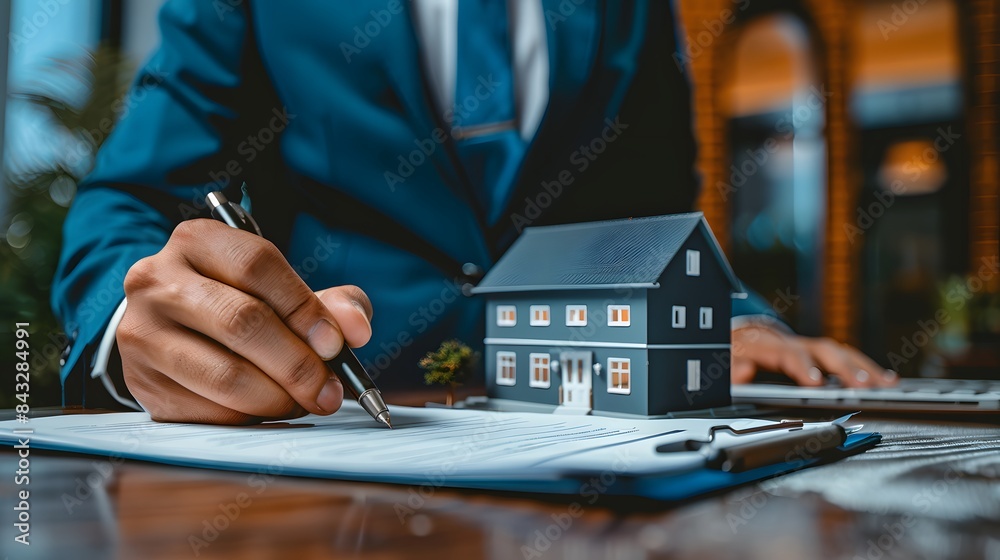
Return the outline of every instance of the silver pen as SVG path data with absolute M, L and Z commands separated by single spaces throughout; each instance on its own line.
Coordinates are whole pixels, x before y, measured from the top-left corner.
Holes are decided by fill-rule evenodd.
M 325 362 L 327 366 L 338 378 L 345 388 L 374 419 L 392 428 L 390 414 L 380 392 L 351 349 L 345 343 L 342 350 L 335 358 Z M 207 195 L 206 200 L 213 218 L 235 228 L 260 236 L 262 232 L 250 213 L 241 206 L 230 201 L 220 192 L 214 191 Z

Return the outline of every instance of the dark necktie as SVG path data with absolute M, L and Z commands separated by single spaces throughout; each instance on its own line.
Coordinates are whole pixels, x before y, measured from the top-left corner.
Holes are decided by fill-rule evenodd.
M 506 1 L 499 0 L 460 0 L 458 16 L 455 110 L 452 125 L 458 152 L 478 200 L 485 209 L 489 225 L 497 222 L 513 187 L 526 146 L 518 130 Z

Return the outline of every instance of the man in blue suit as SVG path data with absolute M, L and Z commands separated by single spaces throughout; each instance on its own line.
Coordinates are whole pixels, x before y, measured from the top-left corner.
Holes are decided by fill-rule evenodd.
M 678 45 L 670 2 L 605 2 L 590 0 L 469 0 L 334 2 L 266 2 L 170 0 L 161 11 L 162 46 L 137 78 L 130 102 L 69 212 L 53 302 L 72 340 L 63 372 L 65 402 L 106 405 L 108 392 L 130 394 L 157 419 L 233 424 L 338 410 L 343 390 L 322 365 L 346 343 L 358 347 L 361 360 L 383 387 L 415 385 L 415 360 L 447 337 L 482 340 L 482 303 L 463 294 L 527 226 L 690 211 L 697 195 L 688 85 L 670 57 Z M 799 338 L 778 326 L 763 301 L 737 302 L 734 341 L 755 340 L 734 358 L 734 376 L 748 380 L 758 366 L 780 370 L 806 385 L 821 383 L 818 366 L 855 386 L 887 382 L 878 366 L 857 352 L 830 342 Z M 238 201 L 241 182 L 248 182 L 254 214 L 269 242 L 205 218 L 204 195 L 223 188 Z M 112 374 L 104 388 L 91 379 L 94 369 Z

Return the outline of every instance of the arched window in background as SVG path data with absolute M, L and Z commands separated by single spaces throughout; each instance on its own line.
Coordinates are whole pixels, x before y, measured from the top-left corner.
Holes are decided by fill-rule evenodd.
M 724 174 L 725 198 L 729 202 L 731 235 L 730 256 L 738 275 L 744 282 L 773 302 L 800 333 L 819 334 L 827 187 L 827 152 L 824 135 L 827 98 L 814 45 L 815 35 L 798 16 L 782 12 L 772 12 L 753 17 L 741 26 L 720 67 L 722 116 L 727 123 L 728 168 Z
M 0 307 L 12 318 L 30 322 L 34 332 L 45 333 L 59 346 L 59 327 L 50 308 L 50 287 L 59 254 L 62 222 L 76 191 L 76 183 L 89 171 L 97 148 L 110 132 L 112 124 L 125 115 L 125 88 L 135 69 L 159 42 L 155 15 L 163 0 L 15 0 L 0 3 L 0 78 L 0 157 L 4 166 L 0 178 Z M 32 396 L 36 403 L 60 403 L 59 360 L 48 359 L 32 369 Z M 0 392 L 0 408 L 14 406 L 14 396 Z

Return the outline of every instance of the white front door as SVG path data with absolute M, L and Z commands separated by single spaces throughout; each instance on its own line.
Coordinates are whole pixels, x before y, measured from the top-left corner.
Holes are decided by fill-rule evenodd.
M 560 361 L 562 381 L 562 405 L 567 407 L 582 408 L 588 409 L 592 408 L 591 396 L 592 380 L 592 352 L 578 352 L 564 352 L 560 354 Z

